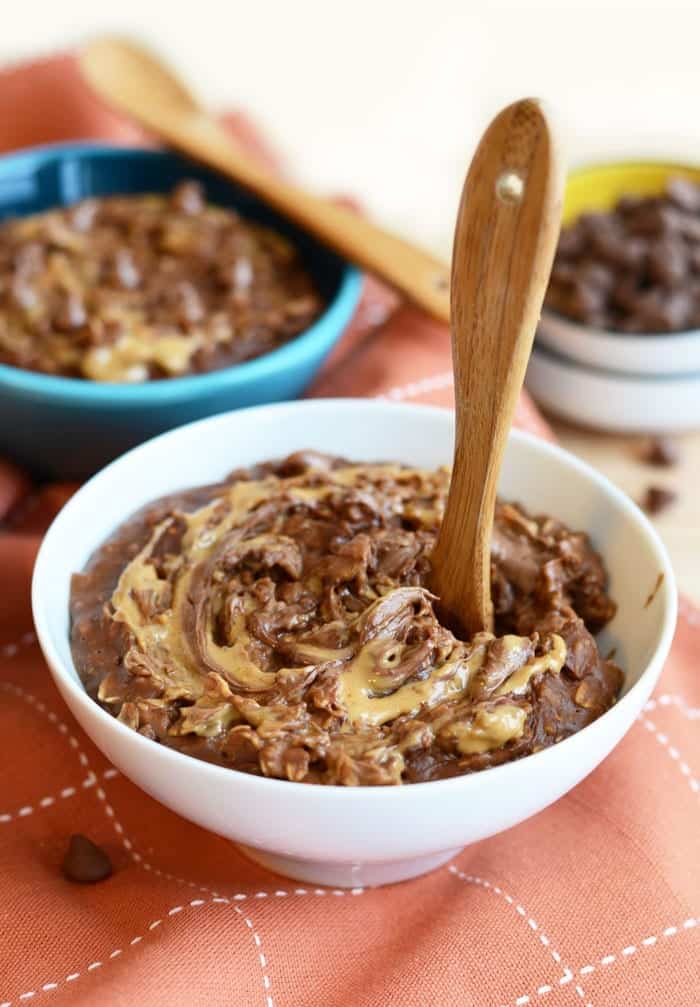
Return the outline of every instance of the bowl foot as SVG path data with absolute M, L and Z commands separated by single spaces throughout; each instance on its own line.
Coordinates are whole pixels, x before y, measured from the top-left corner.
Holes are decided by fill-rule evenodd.
M 374 863 L 340 863 L 303 860 L 235 844 L 245 856 L 267 869 L 295 880 L 335 888 L 350 888 L 373 887 L 390 884 L 414 878 L 440 867 L 459 853 L 459 848 L 413 859 Z

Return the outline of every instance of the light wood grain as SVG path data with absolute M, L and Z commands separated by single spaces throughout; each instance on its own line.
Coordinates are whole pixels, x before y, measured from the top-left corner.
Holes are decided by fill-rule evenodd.
M 145 129 L 194 159 L 209 166 L 255 193 L 268 204 L 358 266 L 380 277 L 439 320 L 449 322 L 449 271 L 445 263 L 410 243 L 376 226 L 352 210 L 286 183 L 270 173 L 237 146 L 229 135 L 197 101 L 173 72 L 142 47 L 118 38 L 104 38 L 89 44 L 80 54 L 80 67 L 91 86 L 105 100 L 140 123 Z
M 552 417 L 548 417 L 558 439 L 562 445 L 601 471 L 633 499 L 639 503 L 649 485 L 658 485 L 674 490 L 678 495 L 676 502 L 666 510 L 651 519 L 668 548 L 680 590 L 696 603 L 700 604 L 700 472 L 700 432 L 680 435 L 676 439 L 680 452 L 679 463 L 669 468 L 653 467 L 644 461 L 648 438 L 632 435 L 610 434 L 578 428 Z
M 477 149 L 464 186 L 455 233 L 452 270 L 452 339 L 456 408 L 456 442 L 451 486 L 440 533 L 433 556 L 433 589 L 438 596 L 443 613 L 459 632 L 470 635 L 493 627 L 490 585 L 490 550 L 497 482 L 507 439 L 524 376 L 558 238 L 565 175 L 545 116 L 537 101 L 525 100 L 507 107 L 490 125 Z

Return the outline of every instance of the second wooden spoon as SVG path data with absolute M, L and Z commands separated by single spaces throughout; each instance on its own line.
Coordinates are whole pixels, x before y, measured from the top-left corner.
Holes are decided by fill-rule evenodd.
M 432 588 L 440 599 L 441 611 L 455 629 L 468 636 L 493 627 L 490 582 L 490 552 L 498 476 L 549 277 L 560 225 L 564 173 L 545 114 L 535 100 L 521 100 L 502 111 L 486 130 L 471 164 L 462 195 L 454 240 L 451 288 L 452 340 L 456 406 L 456 441 L 451 485 L 441 529 L 433 556 Z
M 80 54 L 79 65 L 88 81 L 100 96 L 167 143 L 253 191 L 267 203 L 348 259 L 385 280 L 436 318 L 449 322 L 449 273 L 446 265 L 419 248 L 380 228 L 351 210 L 286 183 L 269 172 L 237 145 L 231 136 L 197 101 L 174 72 L 144 47 L 120 38 L 107 37 L 88 44 Z

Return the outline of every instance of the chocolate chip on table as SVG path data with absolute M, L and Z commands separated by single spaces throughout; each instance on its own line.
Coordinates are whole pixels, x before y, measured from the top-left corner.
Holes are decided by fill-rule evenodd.
M 75 834 L 70 837 L 68 849 L 62 864 L 63 873 L 68 880 L 78 883 L 94 883 L 107 879 L 112 873 L 112 865 L 110 859 L 104 850 L 82 834 Z
M 652 485 L 647 488 L 641 501 L 643 509 L 650 515 L 657 515 L 671 506 L 676 500 L 678 495 L 675 491 L 665 487 Z
M 671 467 L 677 464 L 680 459 L 680 452 L 677 442 L 667 437 L 658 436 L 650 439 L 645 446 L 642 456 L 642 460 L 651 465 L 661 467 Z

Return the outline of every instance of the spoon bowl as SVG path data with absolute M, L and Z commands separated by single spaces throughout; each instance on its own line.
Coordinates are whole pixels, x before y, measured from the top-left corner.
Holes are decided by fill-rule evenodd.
M 111 97 L 127 107 L 142 101 L 144 95 L 154 93 L 158 94 L 160 111 L 170 109 L 173 114 L 188 115 L 202 114 L 203 110 L 194 95 L 164 62 L 144 59 L 144 50 L 127 39 L 102 38 L 94 41 L 84 49 L 80 57 L 82 70 L 90 81 L 100 81 L 99 90 L 108 91 Z M 143 114 L 147 115 L 152 106 L 147 100 L 143 105 Z

